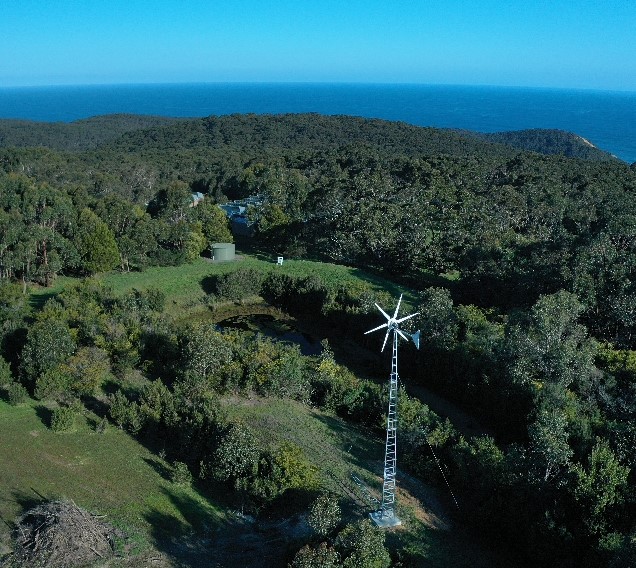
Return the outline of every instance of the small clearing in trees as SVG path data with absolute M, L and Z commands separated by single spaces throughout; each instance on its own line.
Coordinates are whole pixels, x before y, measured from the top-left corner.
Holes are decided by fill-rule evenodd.
M 39 505 L 28 511 L 18 519 L 15 531 L 16 544 L 14 553 L 6 566 L 20 566 L 56 568 L 90 566 L 113 555 L 114 551 L 114 536 L 121 536 L 116 529 L 105 523 L 98 517 L 80 508 L 72 502 L 62 501 L 53 501 Z

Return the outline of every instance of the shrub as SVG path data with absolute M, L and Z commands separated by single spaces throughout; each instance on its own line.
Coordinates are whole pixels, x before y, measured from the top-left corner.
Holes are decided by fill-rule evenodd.
M 298 346 L 289 346 L 264 338 L 258 338 L 254 345 L 253 356 L 247 364 L 247 377 L 251 387 L 262 395 L 269 396 L 275 396 L 294 399 L 305 403 L 309 401 L 311 394 L 311 386 L 310 375 L 305 359 L 301 354 Z
M 2 356 L 0 356 L 0 386 L 7 383 L 12 382 L 13 378 L 11 371 L 10 366 Z
M 12 381 L 6 386 L 7 399 L 10 404 L 15 406 L 15 405 L 23 403 L 27 401 L 29 397 L 27 389 L 20 383 Z
M 96 433 L 100 434 L 104 434 L 108 428 L 108 421 L 106 417 L 102 417 L 99 421 L 97 421 L 94 427 Z
M 21 356 L 21 370 L 29 386 L 34 385 L 37 378 L 48 371 L 56 367 L 70 357 L 75 350 L 75 344 L 70 330 L 66 322 L 52 317 L 35 323 L 29 330 L 26 343 Z
M 263 273 L 257 270 L 256 269 L 239 269 L 224 275 L 219 276 L 217 279 L 214 293 L 218 296 L 230 300 L 241 300 L 248 297 L 260 294 L 264 277 Z
M 232 481 L 236 484 L 243 478 L 251 479 L 257 473 L 260 453 L 256 437 L 251 429 L 240 423 L 231 423 L 223 435 L 212 460 L 214 476 L 221 481 Z
M 367 519 L 347 525 L 338 535 L 335 542 L 335 546 L 343 559 L 343 566 L 347 568 L 388 568 L 392 562 L 388 552 L 384 545 L 385 535 L 381 530 L 372 525 L 371 521 Z
M 327 494 L 321 494 L 311 506 L 309 512 L 307 520 L 309 525 L 319 536 L 324 537 L 328 535 L 340 522 L 341 518 L 341 510 L 337 500 L 334 496 Z
M 50 427 L 52 431 L 58 432 L 69 431 L 73 429 L 75 424 L 75 419 L 77 415 L 75 408 L 71 407 L 60 407 L 53 410 Z
M 60 400 L 66 394 L 70 393 L 72 379 L 68 373 L 64 372 L 60 366 L 49 370 L 36 379 L 34 394 L 35 398 L 39 400 Z
M 138 433 L 142 426 L 142 419 L 139 407 L 136 403 L 129 401 L 122 391 L 118 391 L 109 397 L 110 406 L 109 413 L 114 422 L 121 428 L 125 429 L 133 434 Z
M 278 449 L 274 455 L 275 462 L 281 474 L 279 481 L 284 489 L 290 488 L 296 489 L 315 490 L 319 485 L 318 469 L 306 459 L 304 453 L 301 448 L 290 442 L 284 442 Z
M 324 542 L 313 548 L 307 545 L 300 549 L 290 565 L 290 568 L 335 568 L 341 565 L 339 562 L 339 554 Z
M 150 287 L 142 293 L 145 298 L 147 303 L 150 310 L 161 313 L 165 310 L 166 295 L 164 291 L 154 287 Z
M 185 463 L 179 461 L 175 461 L 172 466 L 170 477 L 171 482 L 177 485 L 190 485 L 192 482 L 192 475 L 188 467 Z
M 295 280 L 290 276 L 276 272 L 272 272 L 265 279 L 262 284 L 261 294 L 270 304 L 278 306 L 287 305 L 289 299 L 294 292 L 295 286 Z

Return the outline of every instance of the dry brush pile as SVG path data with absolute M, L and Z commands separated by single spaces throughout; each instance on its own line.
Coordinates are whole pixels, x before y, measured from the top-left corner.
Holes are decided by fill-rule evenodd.
M 115 538 L 125 536 L 96 516 L 80 508 L 72 502 L 64 501 L 51 501 L 32 508 L 17 520 L 15 532 L 15 549 L 14 554 L 1 565 L 6 568 L 28 566 L 32 568 L 44 567 L 51 568 L 64 568 L 92 566 L 112 556 L 114 552 Z

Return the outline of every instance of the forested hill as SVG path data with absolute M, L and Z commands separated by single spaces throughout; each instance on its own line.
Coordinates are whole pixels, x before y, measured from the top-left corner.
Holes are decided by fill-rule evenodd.
M 13 120 L 0 120 L 0 147 L 44 147 L 56 150 L 71 151 L 91 150 L 105 145 L 114 150 L 144 151 L 149 150 L 212 148 L 230 148 L 241 151 L 284 150 L 319 150 L 361 143 L 387 154 L 416 155 L 436 155 L 445 154 L 457 156 L 480 155 L 511 157 L 516 149 L 527 150 L 550 155 L 555 154 L 595 161 L 616 159 L 612 155 L 597 148 L 576 134 L 557 130 L 529 130 L 485 134 L 468 131 L 419 127 L 404 123 L 347 116 L 326 116 L 313 114 L 257 115 L 235 115 L 197 119 L 185 119 L 120 114 L 94 117 L 70 123 L 48 123 Z
M 527 150 L 549 155 L 558 155 L 589 160 L 619 160 L 615 156 L 598 148 L 584 138 L 574 133 L 552 129 L 529 129 L 527 130 L 481 134 L 481 138 L 488 141 L 505 144 L 518 149 Z
M 94 117 L 70 123 L 60 122 L 36 122 L 24 120 L 6 119 L 0 120 L 0 147 L 44 147 L 56 150 L 71 151 L 81 151 L 95 148 L 107 141 L 120 137 L 124 133 L 141 129 L 147 129 L 171 123 L 177 120 L 172 118 L 124 114 L 116 114 Z
M 182 120 L 106 116 L 81 123 L 89 150 L 0 147 L 0 385 L 16 403 L 30 395 L 71 405 L 81 395 L 94 406 L 94 390 L 115 376 L 122 388 L 109 399 L 112 420 L 149 440 L 172 440 L 168 455 L 198 479 L 246 503 L 246 487 L 262 500 L 280 496 L 269 472 L 283 472 L 276 458 L 252 448 L 240 453 L 253 456 L 238 473 L 218 475 L 211 470 L 220 443 L 228 429 L 201 420 L 206 413 L 220 416 L 211 404 L 221 395 L 240 392 L 297 398 L 373 428 L 382 423 L 382 390 L 338 370 L 332 355 L 303 364 L 298 351 L 286 353 L 219 334 L 210 325 L 180 332 L 178 322 L 158 317 L 166 298 L 156 290 L 135 290 L 126 298 L 115 298 L 92 279 L 32 312 L 25 290 L 53 284 L 59 276 L 87 276 L 111 271 L 130 272 L 170 265 L 185 266 L 179 277 L 199 289 L 186 304 L 205 311 L 260 296 L 272 305 L 323 329 L 340 330 L 358 342 L 373 325 L 376 303 L 389 306 L 387 285 L 380 290 L 325 275 L 316 267 L 302 277 L 276 270 L 272 258 L 324 261 L 379 274 L 402 288 L 409 286 L 423 340 L 419 353 L 403 357 L 405 376 L 464 407 L 479 421 L 493 428 L 494 436 L 470 440 L 434 423 L 404 396 L 400 424 L 406 467 L 421 479 L 453 488 L 461 507 L 457 517 L 497 547 L 507 545 L 527 561 L 506 564 L 537 568 L 635 568 L 636 554 L 636 163 L 541 155 L 453 131 L 357 118 L 307 115 L 245 115 Z M 255 232 L 246 245 L 270 260 L 262 272 L 245 263 L 231 264 L 215 282 L 186 274 L 211 244 L 232 240 L 228 220 L 217 204 L 256 195 L 260 202 L 247 211 Z M 156 386 L 139 394 L 128 388 L 139 376 Z M 75 126 L 50 125 L 71 138 Z M 42 145 L 57 139 L 41 130 Z
M 109 149 L 134 151 L 176 149 L 226 148 L 244 152 L 320 151 L 352 145 L 365 145 L 386 156 L 440 155 L 444 154 L 456 156 L 483 155 L 503 157 L 511 157 L 515 152 L 503 145 L 487 142 L 446 129 L 413 126 L 406 123 L 347 116 L 328 116 L 309 113 L 303 114 L 263 115 L 249 114 L 245 115 L 213 116 L 202 119 L 183 121 L 149 130 L 131 131 L 108 144 Z

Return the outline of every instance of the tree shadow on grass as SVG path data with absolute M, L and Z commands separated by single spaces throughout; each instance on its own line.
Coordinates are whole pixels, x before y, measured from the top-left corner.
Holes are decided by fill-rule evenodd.
M 12 491 L 13 499 L 20 506 L 23 513 L 42 503 L 49 501 L 50 499 L 31 486 L 31 492 L 27 492 L 20 490 L 16 490 Z
M 215 293 L 217 289 L 218 277 L 217 275 L 209 275 L 211 276 L 206 276 L 200 280 L 200 284 L 202 289 L 206 294 L 210 294 Z
M 53 413 L 51 409 L 44 405 L 39 405 L 35 406 L 35 411 L 37 416 L 41 421 L 45 427 L 50 428 L 51 424 L 52 415 Z
M 205 499 L 196 499 L 189 490 L 176 486 L 162 489 L 162 491 L 178 511 L 181 518 L 157 511 L 149 513 L 147 517 L 152 523 L 153 529 L 157 536 L 179 536 L 192 535 L 207 536 L 224 525 L 222 518 L 213 507 L 207 505 Z
M 42 309 L 48 300 L 55 298 L 59 294 L 59 290 L 38 294 L 31 294 L 28 301 L 30 306 L 33 310 L 38 311 Z
M 163 491 L 178 511 L 179 516 L 155 509 L 144 516 L 150 524 L 155 547 L 171 557 L 181 565 L 196 568 L 200 567 L 231 568 L 275 568 L 286 565 L 290 552 L 289 547 L 289 539 L 285 533 L 286 526 L 280 527 L 280 521 L 263 525 L 250 517 L 236 512 L 227 515 L 220 513 L 201 499 L 196 499 L 189 490 L 174 486 Z
M 144 457 L 143 460 L 159 474 L 162 478 L 166 480 L 170 480 L 171 472 L 169 468 L 163 463 L 159 460 L 153 457 L 149 458 Z
M 249 255 L 259 260 L 268 261 L 272 261 L 278 254 L 269 246 L 256 240 L 251 237 L 242 237 L 236 234 L 235 238 L 236 252 L 237 255 Z
M 155 509 L 145 514 L 145 518 L 152 528 L 151 533 L 155 547 L 173 558 L 185 566 L 199 567 L 206 566 L 216 566 L 210 559 L 212 536 L 224 526 L 221 519 L 215 515 L 213 509 L 205 507 L 203 503 L 177 487 L 162 490 L 178 511 L 179 516 Z
M 108 417 L 109 409 L 108 404 L 104 401 L 97 398 L 93 396 L 88 396 L 81 399 L 86 409 L 93 412 L 95 414 L 100 418 Z
M 503 568 L 509 566 L 525 566 L 520 558 L 512 558 L 486 547 L 475 538 L 459 526 L 454 526 L 451 531 L 433 529 L 424 526 L 416 520 L 407 520 L 409 530 L 386 531 L 386 545 L 389 549 L 398 551 L 400 561 L 406 566 L 426 566 L 432 568 L 445 568 L 449 566 L 460 568 Z
M 11 519 L 3 518 L 1 520 L 7 528 L 10 533 L 15 529 L 17 520 L 29 510 L 37 506 L 50 500 L 34 488 L 31 487 L 31 492 L 27 492 L 20 490 L 13 490 L 11 500 L 18 504 L 20 511 L 15 518 Z
M 323 414 L 319 414 L 315 417 L 323 423 L 334 433 L 334 437 L 337 441 L 336 447 L 340 450 L 348 454 L 350 463 L 364 469 L 368 469 L 370 461 L 381 460 L 383 457 L 383 448 L 380 441 L 373 432 L 369 431 L 364 432 L 357 426 L 334 417 Z

